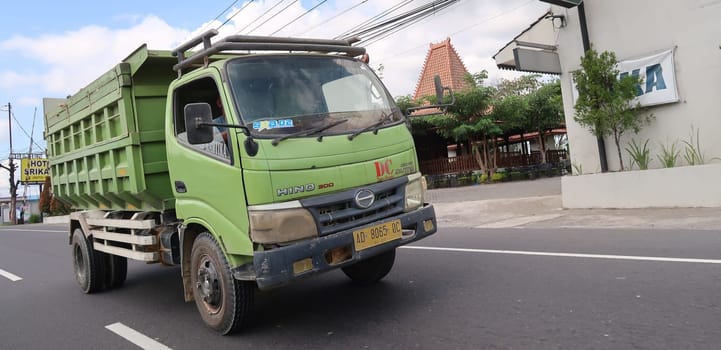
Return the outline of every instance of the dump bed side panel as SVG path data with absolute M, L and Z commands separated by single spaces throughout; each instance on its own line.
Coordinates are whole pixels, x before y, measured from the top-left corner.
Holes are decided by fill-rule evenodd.
M 151 210 L 165 210 L 174 206 L 168 174 L 164 135 L 164 115 L 168 84 L 176 76 L 171 68 L 175 60 L 169 52 L 150 51 L 142 47 L 115 67 L 66 100 L 45 99 L 45 131 L 54 195 L 80 209 Z

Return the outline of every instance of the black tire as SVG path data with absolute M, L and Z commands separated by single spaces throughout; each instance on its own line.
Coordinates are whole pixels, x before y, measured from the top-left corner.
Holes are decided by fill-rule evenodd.
M 395 258 L 395 249 L 393 249 L 347 267 L 342 268 L 343 272 L 356 284 L 366 285 L 374 283 L 385 277 L 391 270 L 394 264 Z
M 100 253 L 103 255 L 105 263 L 105 287 L 109 289 L 121 287 L 124 283 L 126 279 L 127 273 L 127 258 L 121 256 L 113 255 L 105 253 Z
M 76 228 L 73 232 L 72 241 L 72 246 L 73 266 L 76 279 L 81 288 L 84 293 L 89 294 L 99 292 L 104 288 L 105 278 L 105 262 L 101 254 L 93 249 L 90 241 L 84 235 L 80 228 Z
M 252 282 L 234 280 L 230 270 L 229 265 L 219 245 L 210 233 L 204 232 L 199 235 L 194 242 L 191 253 L 191 283 L 195 303 L 206 325 L 224 335 L 236 332 L 248 324 L 252 316 L 253 311 L 255 287 Z

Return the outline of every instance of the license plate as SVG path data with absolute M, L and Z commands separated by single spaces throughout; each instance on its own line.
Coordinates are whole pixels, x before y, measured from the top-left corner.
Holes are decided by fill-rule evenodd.
M 358 251 L 366 249 L 401 238 L 402 234 L 402 228 L 400 220 L 396 220 L 355 231 L 353 233 L 355 250 Z

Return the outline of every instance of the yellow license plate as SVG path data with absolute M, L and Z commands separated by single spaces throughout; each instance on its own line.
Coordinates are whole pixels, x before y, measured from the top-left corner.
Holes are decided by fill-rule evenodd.
M 401 238 L 402 234 L 402 228 L 400 220 L 395 220 L 393 221 L 359 230 L 353 232 L 355 250 L 358 251 L 366 249 Z

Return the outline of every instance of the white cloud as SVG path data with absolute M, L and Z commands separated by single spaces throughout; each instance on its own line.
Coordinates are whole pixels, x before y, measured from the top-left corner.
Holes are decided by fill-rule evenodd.
M 62 95 L 71 94 L 111 68 L 144 42 L 151 47 L 168 48 L 175 45 L 188 35 L 188 31 L 173 28 L 157 17 L 150 16 L 145 18 L 136 25 L 128 29 L 114 30 L 97 26 L 86 26 L 74 31 L 70 31 L 60 34 L 45 35 L 38 38 L 16 36 L 0 44 L 1 49 L 18 53 L 30 60 L 37 61 L 46 70 L 39 72 L 31 72 L 28 79 L 17 79 L 21 76 L 28 77 L 23 73 L 5 72 L 9 78 L 6 82 L 9 86 L 34 83 L 42 86 L 41 90 Z

